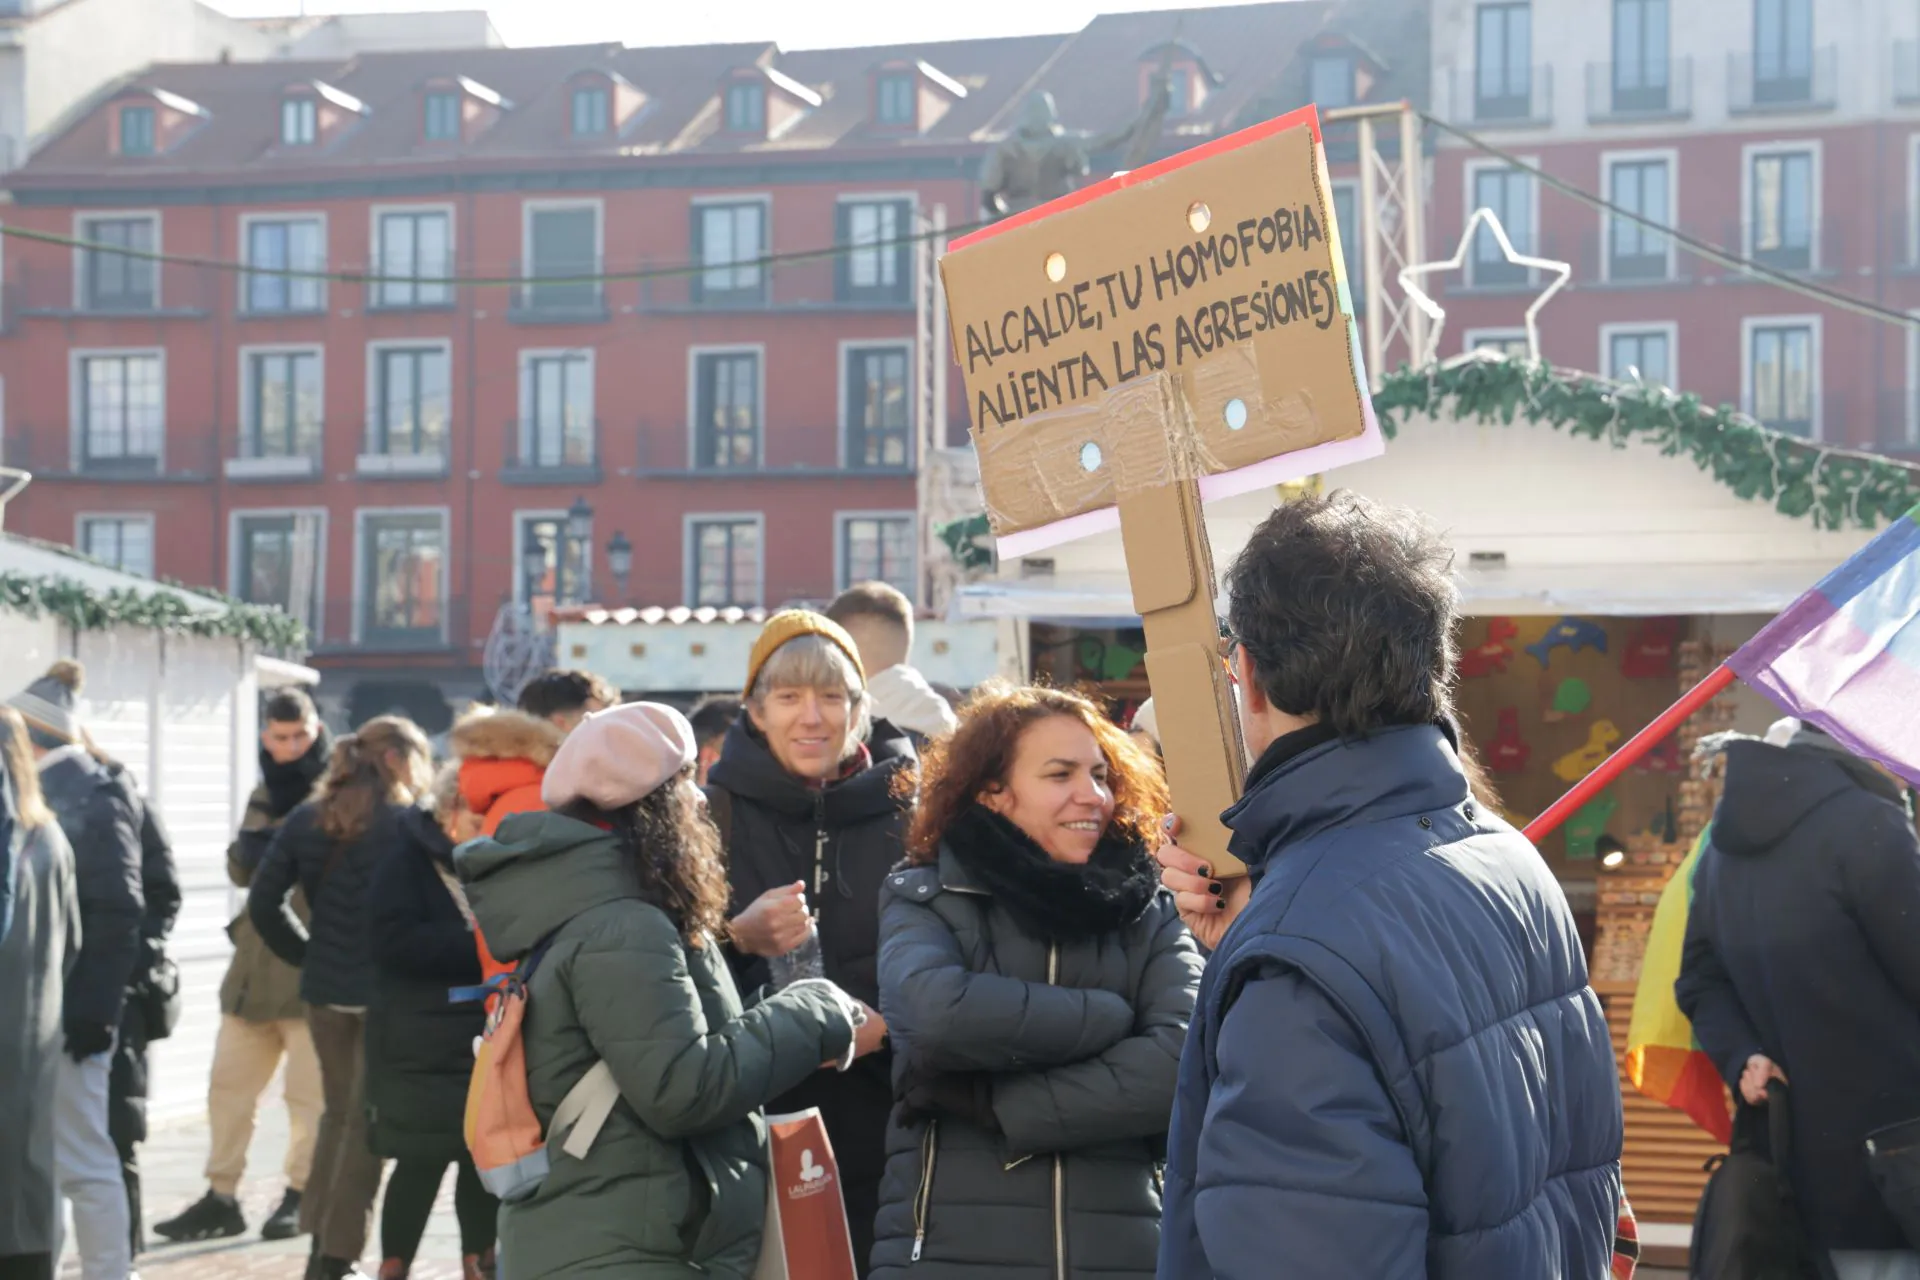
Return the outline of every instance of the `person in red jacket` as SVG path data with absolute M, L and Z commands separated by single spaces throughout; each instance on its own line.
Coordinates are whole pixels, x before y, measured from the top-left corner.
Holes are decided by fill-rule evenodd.
M 471 836 L 492 836 L 506 816 L 522 812 L 542 812 L 541 788 L 544 775 L 567 732 L 557 721 L 516 710 L 481 711 L 456 722 L 448 737 L 449 752 L 458 765 L 458 790 L 465 821 L 473 825 Z M 476 928 L 483 982 L 515 967 L 495 961 Z

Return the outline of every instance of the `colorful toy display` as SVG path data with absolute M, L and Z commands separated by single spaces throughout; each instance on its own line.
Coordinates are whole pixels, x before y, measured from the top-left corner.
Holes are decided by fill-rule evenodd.
M 1604 761 L 1621 738 L 1620 730 L 1609 720 L 1600 720 L 1590 726 L 1587 743 L 1581 747 L 1557 759 L 1552 766 L 1555 776 L 1567 783 L 1578 782 Z
M 1597 840 L 1605 833 L 1607 824 L 1618 807 L 1618 800 L 1610 789 L 1604 792 L 1579 810 L 1568 820 L 1565 830 L 1566 856 L 1571 860 L 1592 860 L 1597 856 Z
M 1532 749 L 1521 735 L 1518 707 L 1506 707 L 1499 710 L 1497 732 L 1485 750 L 1485 763 L 1489 771 L 1498 774 L 1515 774 L 1525 771 Z
M 1558 681 L 1553 687 L 1547 708 L 1543 712 L 1543 720 L 1549 723 L 1558 722 L 1587 711 L 1592 704 L 1592 691 L 1587 682 L 1577 677 L 1571 677 Z
M 1608 635 L 1601 625 L 1591 620 L 1573 617 L 1562 617 L 1550 626 L 1540 640 L 1526 647 L 1526 651 L 1538 661 L 1543 668 L 1549 666 L 1553 650 L 1564 647 L 1576 654 L 1589 649 L 1605 654 L 1608 650 Z
M 1621 661 L 1622 674 L 1630 678 L 1671 678 L 1674 674 L 1681 627 L 1680 619 L 1671 617 L 1658 617 L 1639 620 L 1627 641 Z
M 1484 643 L 1461 654 L 1458 665 L 1458 672 L 1461 678 L 1477 678 L 1507 671 L 1513 657 L 1513 651 L 1506 642 L 1518 638 L 1518 628 L 1510 618 L 1496 617 L 1488 621 L 1487 639 Z

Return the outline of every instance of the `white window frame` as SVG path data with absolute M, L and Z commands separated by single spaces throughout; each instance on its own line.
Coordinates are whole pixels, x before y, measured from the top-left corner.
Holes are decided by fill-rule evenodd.
M 1462 354 L 1470 353 L 1476 350 L 1480 344 L 1489 340 L 1498 340 L 1502 342 L 1518 342 L 1524 346 L 1527 341 L 1527 334 L 1524 327 L 1510 326 L 1488 326 L 1464 330 L 1463 336 Z
M 320 408 L 319 447 L 324 448 L 326 417 L 326 348 L 322 343 L 269 343 L 240 345 L 237 349 L 238 426 L 240 435 L 248 434 L 253 425 L 248 420 L 254 401 L 252 381 L 252 357 L 259 355 L 311 355 L 315 357 L 319 376 Z M 316 474 L 321 465 L 321 459 L 246 457 L 240 450 L 240 440 L 229 441 L 233 452 L 223 459 L 224 471 L 228 478 L 298 478 Z
M 369 518 L 433 516 L 440 520 L 443 542 L 440 570 L 440 597 L 443 605 L 439 629 L 442 646 L 449 643 L 452 602 L 449 593 L 452 573 L 453 547 L 451 536 L 451 509 L 447 505 L 425 506 L 359 507 L 354 509 L 354 526 L 352 588 L 352 641 L 357 645 L 364 643 L 367 617 L 366 582 L 366 528 Z
M 369 259 L 376 267 L 379 274 L 385 274 L 385 265 L 381 258 L 383 238 L 381 233 L 383 218 L 390 215 L 442 214 L 447 220 L 447 268 L 449 282 L 457 274 L 457 207 L 451 202 L 404 203 L 376 204 L 369 209 Z M 377 281 L 369 282 L 367 304 L 373 309 L 385 311 L 402 311 L 433 308 L 454 305 L 455 289 L 450 282 L 447 286 L 447 300 L 443 303 L 388 303 L 380 300 L 382 285 Z
M 759 416 L 755 437 L 754 471 L 764 470 L 767 433 L 767 348 L 765 343 L 690 345 L 687 355 L 686 436 L 687 470 L 707 471 L 728 469 L 702 468 L 699 463 L 698 439 L 699 433 L 699 361 L 702 356 L 716 356 L 754 354 L 757 359 L 757 408 Z
M 1753 169 L 1755 160 L 1768 155 L 1803 153 L 1810 155 L 1810 217 L 1809 272 L 1822 271 L 1822 243 L 1824 236 L 1824 140 L 1817 138 L 1801 138 L 1744 144 L 1741 152 L 1739 225 L 1742 257 L 1752 260 L 1753 256 Z
M 145 575 L 139 575 L 137 571 L 121 568 L 120 571 L 155 579 L 157 572 L 157 524 L 154 511 L 113 511 L 91 510 L 74 512 L 73 547 L 83 555 L 91 555 L 83 535 L 88 522 L 110 520 L 122 523 L 145 524 L 148 533 L 150 553 L 153 561 Z
M 516 606 L 524 607 L 528 605 L 521 559 L 525 547 L 524 524 L 527 520 L 549 519 L 558 521 L 564 529 L 568 516 L 565 508 L 516 508 L 511 513 L 512 524 L 511 533 L 513 600 Z M 590 532 L 587 542 L 587 552 L 584 573 L 590 583 L 595 575 L 596 537 Z
M 852 584 L 847 561 L 846 532 L 847 525 L 856 520 L 905 520 L 914 533 L 912 561 L 909 567 L 914 589 L 906 593 L 917 606 L 920 602 L 920 562 L 922 549 L 920 545 L 919 514 L 913 509 L 838 510 L 834 514 L 834 552 L 836 592 L 844 591 Z
M 598 452 L 597 427 L 598 398 L 596 349 L 590 346 L 576 347 L 534 348 L 522 349 L 517 354 L 517 393 L 518 415 L 516 422 L 515 443 L 517 458 L 522 464 L 529 455 L 533 438 L 530 431 L 533 414 L 532 389 L 530 381 L 531 363 L 538 359 L 569 358 L 584 357 L 587 367 L 589 398 L 589 429 L 595 434 L 595 447 Z
M 848 395 L 848 362 L 853 350 L 897 349 L 904 354 L 906 363 L 908 408 L 906 469 L 912 470 L 918 463 L 919 425 L 914 385 L 916 365 L 915 341 L 910 338 L 883 338 L 870 339 L 842 339 L 836 346 L 836 460 L 839 469 L 864 473 L 874 471 L 891 474 L 891 469 L 853 467 L 850 462 L 848 437 L 851 427 L 847 420 L 850 407 Z
M 708 607 L 697 604 L 697 553 L 696 526 L 707 523 L 751 523 L 757 526 L 760 550 L 753 602 L 739 607 L 763 607 L 766 598 L 767 546 L 765 513 L 761 511 L 709 512 L 686 512 L 682 518 L 683 600 L 688 608 Z
M 1606 377 L 1620 377 L 1610 367 L 1611 346 L 1614 338 L 1658 333 L 1667 343 L 1669 367 L 1669 387 L 1680 387 L 1679 361 L 1678 324 L 1672 321 L 1649 321 L 1644 322 L 1618 322 L 1602 324 L 1599 328 L 1598 362 L 1595 367 Z
M 723 88 L 720 104 L 720 126 L 723 133 L 751 136 L 757 136 L 770 130 L 771 107 L 769 88 L 764 78 L 740 77 L 728 81 Z M 732 118 L 731 101 L 734 90 L 742 86 L 758 89 L 760 122 L 758 130 L 748 125 L 735 125 Z
M 1465 227 L 1480 206 L 1475 199 L 1477 175 L 1487 171 L 1516 173 L 1528 183 L 1531 195 L 1529 217 L 1532 235 L 1536 242 L 1542 230 L 1540 221 L 1541 185 L 1539 178 L 1504 161 L 1488 159 L 1466 161 L 1463 166 L 1463 206 L 1461 227 Z M 1473 244 L 1469 242 L 1462 267 L 1468 288 L 1495 290 L 1519 288 L 1520 285 L 1491 284 L 1483 285 L 1474 279 Z M 1538 155 L 1521 155 L 1513 158 L 1536 169 L 1541 167 Z M 1515 245 L 1518 254 L 1538 256 L 1539 244 Z M 1538 269 L 1526 268 L 1526 284 L 1530 286 L 1538 282 Z M 1513 228 L 1506 226 L 1503 218 L 1502 226 L 1511 240 Z
M 285 94 L 280 100 L 280 108 L 276 131 L 278 146 L 289 148 L 317 147 L 321 141 L 322 129 L 318 112 L 319 100 L 317 95 L 307 93 Z M 290 105 L 311 115 L 312 137 L 291 140 L 287 135 L 287 110 Z
M 316 599 L 314 603 L 314 616 L 309 623 L 310 634 L 316 645 L 325 634 L 324 626 L 326 599 L 329 508 L 297 507 L 236 508 L 229 511 L 227 530 L 227 571 L 228 593 L 239 599 L 242 595 L 239 577 L 242 570 L 241 526 L 245 520 L 254 518 L 317 517 L 317 545 L 315 551 Z
M 437 476 L 451 467 L 454 436 L 456 431 L 453 398 L 457 386 L 453 358 L 453 342 L 451 338 L 420 337 L 375 339 L 366 343 L 364 378 L 364 416 L 362 433 L 356 449 L 356 472 L 362 475 L 420 475 Z M 438 458 L 428 455 L 396 455 L 376 453 L 371 450 L 373 423 L 379 412 L 379 375 L 380 353 L 387 350 L 439 348 L 447 361 L 449 395 L 446 452 Z
M 262 224 L 316 221 L 319 225 L 320 252 L 319 271 L 326 274 L 330 268 L 330 227 L 327 213 L 319 210 L 289 210 L 282 212 L 257 212 L 240 214 L 238 221 L 239 254 L 242 266 L 250 266 L 251 230 L 253 226 Z M 261 310 L 250 307 L 247 293 L 253 277 L 247 270 L 237 272 L 237 308 L 240 315 L 252 317 L 291 316 L 323 316 L 329 308 L 330 282 L 324 274 L 315 281 L 318 288 L 318 306 L 312 309 Z M 296 278 L 288 276 L 290 287 Z
M 1740 391 L 1742 412 L 1754 418 L 1753 397 L 1752 337 L 1754 330 L 1762 328 L 1806 327 L 1812 336 L 1810 399 L 1812 414 L 1808 442 L 1824 441 L 1824 338 L 1822 317 L 1816 314 L 1792 314 L 1788 315 L 1750 315 L 1741 318 L 1740 343 L 1741 382 Z
M 1658 219 L 1669 229 L 1677 229 L 1679 200 L 1680 154 L 1677 148 L 1645 148 L 1641 149 L 1603 151 L 1600 157 L 1601 194 L 1607 201 L 1612 202 L 1612 170 L 1617 165 L 1656 161 L 1665 163 L 1667 174 L 1667 206 Z M 1599 243 L 1600 279 L 1612 283 L 1611 232 L 1612 215 L 1604 209 L 1599 211 L 1600 238 Z M 1665 270 L 1660 280 L 1631 280 L 1623 283 L 1641 286 L 1674 281 L 1677 273 L 1676 246 L 1672 234 L 1663 236 L 1665 243 Z
M 521 276 L 530 278 L 536 275 L 532 258 L 533 227 L 536 214 L 590 208 L 595 212 L 594 274 L 602 274 L 605 261 L 606 215 L 604 197 L 591 197 L 523 199 L 521 207 Z M 596 304 L 605 305 L 605 280 L 595 279 L 594 284 Z M 527 302 L 531 302 L 531 285 L 523 285 L 518 287 Z
M 93 238 L 86 228 L 89 222 L 100 220 L 124 221 L 144 218 L 153 223 L 153 252 L 157 255 L 165 255 L 163 212 L 156 208 L 130 209 L 125 210 L 92 208 L 75 211 L 72 216 L 72 237 L 77 242 L 90 242 Z M 86 259 L 91 250 L 76 248 L 72 254 L 73 309 L 77 312 L 89 312 L 86 292 Z M 151 312 L 132 312 L 133 316 L 163 312 L 164 261 L 157 257 L 152 263 L 154 271 L 154 304 Z
M 167 464 L 169 380 L 167 348 L 160 346 L 71 348 L 68 353 L 69 449 L 70 466 L 76 471 L 80 470 L 85 454 L 83 442 L 88 425 L 84 415 L 83 371 L 85 360 L 92 358 L 141 357 L 158 357 L 161 387 L 159 433 L 156 463 L 159 473 L 165 473 Z

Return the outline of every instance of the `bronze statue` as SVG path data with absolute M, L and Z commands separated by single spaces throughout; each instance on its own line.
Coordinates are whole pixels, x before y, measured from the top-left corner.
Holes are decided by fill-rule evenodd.
M 1145 161 L 1152 143 L 1158 139 L 1167 110 L 1168 69 L 1164 62 L 1150 80 L 1146 106 L 1135 120 L 1121 128 L 1102 135 L 1068 132 L 1061 126 L 1052 94 L 1037 90 L 1026 99 L 1018 125 L 987 155 L 981 174 L 983 213 L 992 219 L 1031 208 L 1074 190 L 1089 172 L 1093 156 L 1126 143 L 1125 167 L 1132 168 Z

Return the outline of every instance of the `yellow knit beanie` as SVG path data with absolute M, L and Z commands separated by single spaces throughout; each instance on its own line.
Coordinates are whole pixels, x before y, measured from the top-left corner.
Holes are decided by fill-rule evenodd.
M 778 612 L 767 620 L 751 651 L 743 696 L 750 697 L 755 683 L 766 663 L 779 648 L 790 641 L 806 635 L 816 635 L 833 643 L 849 658 L 864 690 L 866 677 L 857 646 L 845 629 L 824 615 L 803 609 L 789 609 Z

